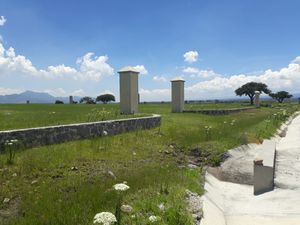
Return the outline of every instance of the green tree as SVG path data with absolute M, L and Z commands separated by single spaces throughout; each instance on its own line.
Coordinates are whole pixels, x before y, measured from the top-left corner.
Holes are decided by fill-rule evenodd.
M 292 95 L 288 92 L 284 91 L 280 91 L 276 93 L 270 93 L 269 96 L 276 100 L 280 103 L 281 103 L 285 100 L 283 99 L 288 99 L 294 96 Z
M 96 101 L 98 102 L 100 101 L 104 103 L 105 104 L 106 104 L 111 101 L 115 101 L 115 96 L 111 94 L 105 94 L 97 96 Z
M 80 103 L 91 104 L 96 104 L 95 100 L 91 97 L 87 96 L 84 97 L 80 99 Z
M 255 92 L 256 91 L 263 92 L 266 94 L 270 94 L 271 92 L 268 88 L 266 84 L 263 83 L 249 82 L 236 89 L 235 91 L 236 95 L 240 96 L 244 95 L 249 97 L 251 105 L 253 105 L 254 98 Z
M 64 102 L 60 100 L 56 100 L 55 103 L 56 104 L 64 104 Z

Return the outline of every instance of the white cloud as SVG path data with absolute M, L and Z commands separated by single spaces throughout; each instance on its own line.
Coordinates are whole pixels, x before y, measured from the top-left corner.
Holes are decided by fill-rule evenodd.
M 153 79 L 154 81 L 163 82 L 167 82 L 167 79 L 163 76 L 154 76 Z
M 71 95 L 74 96 L 85 96 L 86 94 L 84 90 L 80 89 L 72 91 L 66 91 L 66 90 L 62 88 L 59 88 L 55 89 L 47 89 L 41 92 L 43 92 L 47 93 L 55 97 L 66 97 Z M 36 92 L 40 92 L 41 91 L 36 91 Z
M 187 63 L 192 63 L 197 61 L 198 59 L 198 52 L 196 51 L 189 51 L 187 52 L 183 55 L 184 59 L 184 61 L 189 62 Z
M 0 26 L 4 26 L 4 25 L 6 22 L 7 21 L 5 17 L 3 16 L 1 16 L 0 19 Z
M 7 95 L 14 94 L 18 94 L 24 91 L 19 89 L 15 89 L 0 87 L 0 95 Z
M 300 64 L 300 56 L 298 56 L 290 63 L 299 64 Z
M 171 94 L 169 89 L 157 89 L 149 90 L 141 88 L 139 92 L 139 93 L 141 97 L 141 101 L 168 101 L 170 100 L 170 96 Z
M 108 64 L 107 63 L 108 57 L 106 56 L 102 56 L 96 57 L 98 56 L 93 57 L 94 53 L 89 52 L 85 55 L 77 60 L 77 64 L 78 64 L 80 68 L 79 75 L 80 78 L 84 79 L 97 81 L 101 79 L 103 76 L 112 75 L 114 72 L 113 68 Z
M 83 97 L 81 96 L 86 96 L 86 92 L 82 89 L 77 89 L 79 90 L 76 90 L 72 92 L 71 93 L 72 96 L 78 96 Z
M 183 71 L 184 73 L 191 74 L 190 78 L 191 77 L 197 77 L 206 78 L 210 78 L 218 76 L 220 76 L 220 75 L 216 73 L 212 70 L 201 70 L 197 68 L 193 67 L 186 67 L 188 68 L 184 68 Z
M 144 75 L 148 74 L 148 72 L 145 67 L 144 65 L 137 65 L 133 67 L 133 69 L 139 72 L 140 72 L 140 74 Z
M 112 91 L 108 90 L 106 90 L 102 92 L 98 95 L 109 94 L 111 94 L 115 96 L 115 95 Z
M 62 88 L 59 88 L 55 89 L 47 89 L 42 92 L 45 92 L 55 97 L 63 97 L 68 96 L 67 92 Z M 37 92 L 39 92 L 38 90 Z
M 267 84 L 269 88 L 273 91 L 277 91 L 284 90 L 294 93 L 299 92 L 300 80 L 300 63 L 291 63 L 287 66 L 277 71 L 272 71 L 270 68 L 259 75 L 244 75 L 246 74 L 233 75 L 229 77 L 216 77 L 212 80 L 200 82 L 191 86 L 186 88 L 187 93 L 190 97 L 195 96 L 203 97 L 207 98 L 226 97 L 231 97 L 235 96 L 234 91 L 235 89 L 248 82 L 254 81 L 255 82 L 262 82 Z
M 79 69 L 67 66 L 63 64 L 54 66 L 49 66 L 45 69 L 38 69 L 33 65 L 31 61 L 24 56 L 20 55 L 16 55 L 14 48 L 10 47 L 6 51 L 4 47 L 0 42 L 0 74 L 5 74 L 9 75 L 14 74 L 19 74 L 38 77 L 50 79 L 59 78 L 69 78 L 77 80 L 87 80 L 98 81 L 102 79 L 103 77 L 112 75 L 114 72 L 113 68 L 107 63 L 108 57 L 106 56 L 94 56 L 94 53 L 87 53 L 82 57 L 77 59 L 76 63 Z
M 266 70 L 259 74 L 255 75 L 246 75 L 244 74 L 234 75 L 227 77 L 221 75 L 207 81 L 202 81 L 192 85 L 185 87 L 185 99 L 209 99 L 228 98 L 235 97 L 234 90 L 246 83 L 252 81 L 257 82 L 261 82 L 266 83 L 271 90 L 275 92 L 283 90 L 287 91 L 291 93 L 299 93 L 300 81 L 300 60 L 299 62 L 300 57 L 298 57 L 285 67 L 279 70 L 274 71 L 270 69 Z M 170 100 L 171 89 L 159 89 L 149 90 L 141 89 L 141 96 L 147 100 L 152 100 L 163 101 Z

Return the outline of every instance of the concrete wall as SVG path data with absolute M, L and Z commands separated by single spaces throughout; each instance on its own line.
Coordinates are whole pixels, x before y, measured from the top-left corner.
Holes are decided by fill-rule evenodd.
M 107 135 L 115 135 L 134 130 L 141 129 L 150 129 L 161 125 L 161 115 L 153 115 L 153 116 L 137 118 L 106 121 L 87 123 L 64 125 L 59 126 L 41 127 L 36 128 L 24 129 L 5 131 L 0 131 L 0 153 L 3 149 L 4 145 L 3 145 L 6 140 L 17 139 L 27 148 L 37 146 L 53 144 L 60 143 L 68 141 L 91 138 L 100 136 L 104 136 L 105 130 L 107 133 Z
M 229 109 L 225 109 L 209 110 L 185 110 L 182 112 L 193 113 L 200 113 L 210 115 L 227 115 L 232 113 L 236 113 L 249 110 L 253 109 L 255 108 L 251 108 L 247 107 L 249 108 L 245 108 Z

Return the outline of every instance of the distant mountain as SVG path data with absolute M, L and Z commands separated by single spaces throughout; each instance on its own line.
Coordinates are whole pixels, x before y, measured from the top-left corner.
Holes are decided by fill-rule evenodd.
M 18 94 L 4 95 L 0 95 L 0 103 L 25 103 L 28 101 L 31 103 L 53 103 L 57 100 L 64 101 L 62 102 L 69 103 L 69 97 L 55 97 L 47 93 L 41 92 L 25 91 L 25 92 Z M 80 97 L 74 96 L 73 99 L 75 101 L 79 101 Z

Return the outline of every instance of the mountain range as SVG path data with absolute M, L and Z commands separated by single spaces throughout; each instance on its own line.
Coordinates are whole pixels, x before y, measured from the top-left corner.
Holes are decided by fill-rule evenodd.
M 0 104 L 3 103 L 12 103 L 16 104 L 25 103 L 28 101 L 31 103 L 53 103 L 57 100 L 63 101 L 65 103 L 69 103 L 69 97 L 55 97 L 47 93 L 43 92 L 26 91 L 19 94 L 1 95 L 0 96 Z M 227 100 L 235 100 L 240 99 L 238 100 L 249 99 L 245 97 L 239 98 L 241 97 L 236 97 L 234 98 L 226 99 Z M 82 97 L 77 96 L 73 96 L 73 101 L 77 101 L 78 103 L 81 98 Z M 300 93 L 295 93 L 297 94 L 293 94 L 293 99 L 298 98 L 300 97 Z M 268 97 L 264 97 L 261 99 L 271 99 Z M 222 99 L 222 100 L 226 100 L 224 99 Z
M 53 103 L 57 100 L 63 101 L 65 103 L 69 103 L 69 97 L 55 97 L 47 93 L 43 92 L 26 91 L 19 94 L 1 95 L 0 96 L 0 103 L 25 103 L 28 101 L 31 103 Z M 75 96 L 73 96 L 73 101 L 79 101 L 81 97 Z

